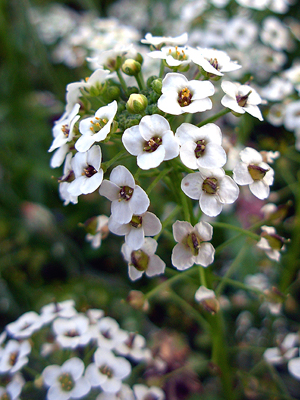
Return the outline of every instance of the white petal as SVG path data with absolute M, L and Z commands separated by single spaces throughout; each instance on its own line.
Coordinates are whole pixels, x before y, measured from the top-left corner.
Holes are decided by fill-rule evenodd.
M 219 199 L 221 203 L 230 204 L 231 204 L 237 200 L 239 193 L 239 189 L 237 185 L 234 181 L 233 179 L 228 176 L 224 176 L 224 177 L 219 183 L 220 187 L 217 193 Z
M 199 167 L 206 168 L 220 168 L 226 163 L 226 159 L 227 159 L 225 150 L 220 145 L 210 142 L 212 143 L 207 143 L 203 156 L 201 156 L 197 159 L 197 163 Z
M 73 196 L 78 196 L 82 194 L 81 187 L 86 178 L 85 176 L 80 176 L 77 178 L 69 184 L 67 189 L 68 193 L 69 193 Z
M 193 227 L 189 222 L 185 221 L 179 221 L 177 220 L 173 225 L 173 234 L 175 241 L 179 242 L 179 243 L 183 241 L 183 239 L 185 239 L 188 234 L 192 232 L 194 228 Z
M 84 364 L 82 360 L 77 357 L 73 357 L 65 362 L 62 366 L 61 369 L 62 372 L 65 372 L 70 373 L 75 381 L 81 377 L 83 373 L 84 369 Z
M 64 391 L 62 391 L 61 386 L 61 385 L 57 383 L 57 384 L 51 386 L 48 391 L 47 394 L 47 400 L 68 400 L 70 397 L 68 392 Z
M 247 147 L 241 151 L 240 154 L 241 161 L 247 164 L 259 164 L 263 161 L 262 156 L 259 152 L 254 149 L 250 147 Z
M 50 365 L 44 369 L 42 374 L 44 382 L 47 386 L 50 386 L 54 384 L 59 376 L 61 371 L 60 366 L 56 365 Z
M 187 142 L 183 143 L 180 149 L 180 158 L 183 164 L 187 166 L 188 168 L 192 169 L 196 169 L 198 168 L 197 159 L 195 155 L 196 143 L 193 141 L 185 141 Z
M 140 168 L 144 170 L 149 170 L 147 169 L 155 168 L 160 165 L 163 161 L 165 157 L 165 149 L 163 146 L 159 146 L 154 152 L 150 153 L 148 152 L 144 152 L 137 157 L 137 163 Z
M 135 156 L 137 156 L 142 153 L 143 153 L 143 149 L 145 140 L 142 137 L 140 133 L 139 126 L 137 125 L 132 127 L 125 130 L 122 137 L 122 141 L 125 148 L 129 153 Z
M 250 104 L 246 104 L 244 107 L 245 111 L 249 113 L 251 115 L 257 118 L 261 121 L 263 121 L 263 117 L 261 112 L 258 106 Z
M 85 134 L 78 138 L 78 139 L 75 144 L 75 147 L 77 151 L 82 152 L 86 152 L 95 142 L 94 136 L 93 135 Z
M 128 234 L 126 235 L 125 240 L 125 241 L 129 247 L 133 250 L 137 250 L 141 248 L 144 242 L 144 231 L 142 227 L 138 228 L 131 227 L 131 228 Z
M 267 198 L 269 195 L 270 191 L 270 187 L 265 183 L 261 180 L 257 181 L 255 181 L 249 185 L 249 188 L 253 195 L 262 200 Z
M 300 358 L 298 357 L 293 359 L 288 362 L 288 370 L 291 375 L 297 379 L 300 380 Z
M 198 233 L 200 237 L 203 241 L 208 241 L 212 239 L 213 229 L 213 228 L 208 222 L 200 221 L 200 222 L 196 224 L 194 228 Z
M 113 233 L 120 236 L 127 234 L 130 232 L 130 224 L 120 224 L 116 219 L 111 216 L 109 219 L 108 226 L 109 230 Z
M 201 195 L 199 202 L 200 208 L 207 216 L 214 217 L 220 214 L 222 210 L 223 206 L 218 200 L 215 195 L 211 195 L 204 192 L 202 192 Z
M 143 216 L 143 225 L 145 236 L 153 236 L 159 233 L 162 227 L 161 223 L 158 217 L 154 214 L 150 212 L 146 212 Z
M 133 265 L 129 265 L 128 268 L 128 274 L 131 280 L 134 281 L 138 279 L 143 275 L 143 271 L 138 271 Z
M 161 136 L 162 133 L 166 131 L 170 131 L 170 126 L 168 121 L 162 116 L 158 114 L 154 114 L 152 115 L 148 115 L 142 118 L 139 125 L 140 132 L 142 137 L 147 141 L 151 139 L 152 137 Z
M 111 211 L 113 218 L 117 220 L 121 224 L 126 224 L 130 222 L 133 214 L 132 210 L 130 207 L 129 201 L 121 200 L 123 201 L 114 200 L 111 205 Z
M 120 187 L 114 183 L 107 180 L 104 180 L 101 184 L 99 191 L 100 195 L 101 195 L 112 201 L 119 199 Z
M 119 165 L 113 169 L 110 175 L 110 181 L 111 181 L 121 187 L 123 186 L 127 186 L 131 188 L 134 188 L 135 184 L 134 179 L 132 175 L 129 171 L 128 169 L 121 165 Z
M 245 113 L 245 110 L 241 107 L 238 104 L 236 100 L 231 97 L 227 95 L 225 95 L 221 100 L 221 104 L 225 107 L 230 109 L 236 112 L 236 113 L 243 114 Z
M 147 194 L 146 193 L 140 186 L 136 185 L 132 196 L 129 202 L 130 202 L 130 207 L 132 211 L 133 214 L 138 215 L 142 214 L 148 209 L 150 202 Z
M 101 168 L 98 173 L 94 174 L 92 177 L 88 178 L 85 179 L 82 183 L 80 188 L 81 188 L 83 194 L 87 194 L 92 193 L 97 189 L 98 189 L 102 182 L 103 178 L 103 171 Z
M 76 380 L 75 386 L 73 390 L 71 392 L 71 398 L 81 398 L 87 394 L 90 390 L 91 386 L 87 378 L 83 377 L 79 378 L 81 379 Z
M 163 144 L 165 151 L 164 161 L 170 160 L 178 156 L 179 152 L 179 145 L 177 141 L 174 136 L 173 132 L 171 131 L 167 131 L 162 138 L 162 146 Z
M 240 185 L 246 185 L 252 183 L 253 183 L 253 179 L 250 174 L 248 170 L 248 165 L 243 162 L 238 162 L 236 166 L 234 167 L 233 172 L 233 178 L 236 183 Z
M 146 275 L 150 277 L 164 273 L 166 264 L 161 259 L 159 256 L 156 255 L 152 255 L 154 256 L 151 256 L 149 262 L 148 267 L 146 271 Z
M 199 251 L 199 253 L 195 258 L 195 263 L 198 264 L 203 265 L 201 266 L 206 267 L 211 264 L 212 264 L 214 260 L 214 256 L 215 250 L 211 243 L 204 242 L 206 243 L 201 243 Z
M 101 159 L 102 155 L 101 153 L 101 149 L 99 145 L 95 145 L 89 149 L 87 153 L 87 163 L 92 166 L 98 171 L 100 167 L 101 163 Z
M 188 248 L 184 245 L 180 243 L 177 243 L 173 249 L 171 259 L 173 266 L 179 270 L 184 270 L 190 268 L 194 263 L 194 258 L 189 248 Z
M 193 199 L 199 199 L 202 192 L 202 188 L 203 180 L 200 172 L 194 172 L 196 173 L 189 174 L 184 177 L 181 182 L 181 188 L 185 194 L 189 197 Z

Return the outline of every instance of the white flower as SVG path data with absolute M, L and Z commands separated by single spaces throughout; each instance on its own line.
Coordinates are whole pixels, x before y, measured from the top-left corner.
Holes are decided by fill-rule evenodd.
M 222 76 L 227 72 L 236 71 L 242 67 L 236 62 L 231 60 L 227 53 L 223 51 L 210 48 L 202 48 L 198 47 L 199 55 L 194 57 L 193 60 L 196 64 L 200 65 L 203 69 L 203 70 L 207 72 L 209 77 Z
M 97 327 L 98 333 L 96 337 L 97 341 L 99 347 L 111 350 L 113 349 L 122 343 L 124 343 L 127 338 L 127 334 L 124 330 L 120 329 L 119 325 L 116 320 L 110 317 L 106 317 L 100 319 L 97 323 Z
M 126 129 L 122 137 L 122 141 L 124 146 L 129 153 L 137 157 L 137 163 L 140 168 L 146 170 L 159 166 L 163 161 L 172 159 L 178 156 L 179 152 L 179 146 L 168 122 L 165 118 L 158 114 L 144 116 L 141 120 L 140 123 L 130 128 Z
M 46 305 L 41 308 L 40 313 L 41 311 L 41 316 L 46 319 L 54 319 L 57 317 L 66 318 L 70 318 L 76 315 L 77 313 L 76 309 L 74 307 L 75 303 L 74 300 L 67 300 L 60 302 L 56 303 L 54 302 Z
M 28 359 L 27 355 L 31 352 L 31 347 L 30 342 L 26 340 L 21 342 L 14 340 L 9 340 L 0 355 L 0 374 L 7 373 L 12 374 L 20 370 L 24 365 L 28 363 Z
M 131 221 L 133 214 L 138 215 L 143 214 L 148 209 L 150 202 L 148 197 L 144 190 L 140 186 L 136 185 L 132 175 L 125 166 L 119 165 L 113 169 L 110 175 L 110 181 L 104 180 L 101 185 L 99 191 L 100 194 L 112 201 L 111 208 L 112 217 L 121 224 L 129 223 Z
M 276 233 L 276 229 L 273 227 L 265 226 L 261 227 L 262 231 L 261 238 L 259 242 L 257 243 L 257 247 L 265 251 L 266 255 L 272 260 L 279 262 L 280 260 L 281 255 L 280 251 L 285 250 L 285 246 L 284 244 L 286 240 L 282 237 L 280 236 Z
M 186 68 L 187 64 L 189 64 L 192 60 L 189 48 L 187 47 L 170 46 L 166 46 L 161 48 L 161 50 L 151 51 L 153 52 L 148 53 L 148 56 L 155 59 L 160 59 L 165 60 L 165 62 L 169 68 L 174 68 L 172 67 L 179 68 Z
M 79 126 L 79 130 L 82 135 L 75 143 L 75 148 L 80 152 L 84 152 L 88 150 L 94 143 L 102 141 L 106 138 L 110 131 L 113 120 L 117 111 L 117 102 L 113 100 L 113 102 L 105 106 L 98 109 L 93 117 L 89 117 L 84 119 L 80 121 Z
M 263 20 L 260 35 L 262 42 L 270 46 L 276 50 L 288 50 L 291 45 L 291 39 L 289 31 L 287 27 L 283 24 L 279 18 L 272 16 L 268 16 Z
M 154 239 L 146 237 L 144 243 L 139 250 L 134 250 L 125 243 L 122 246 L 121 251 L 125 259 L 128 263 L 128 270 L 129 276 L 131 280 L 137 280 L 143 275 L 144 271 L 148 277 L 153 277 L 151 276 L 162 274 L 165 269 L 165 264 L 155 253 L 157 247 L 157 243 Z
M 64 201 L 64 205 L 68 205 L 70 202 L 74 204 L 78 204 L 78 196 L 74 196 L 69 193 L 68 190 L 69 186 L 71 182 L 74 178 L 74 173 L 72 167 L 72 152 L 68 153 L 66 157 L 64 166 L 63 175 L 59 180 L 59 192 L 60 198 Z
M 122 383 L 121 388 L 118 392 L 114 393 L 109 393 L 103 392 L 98 395 L 96 399 L 97 400 L 136 400 L 136 399 L 131 388 L 127 384 L 123 384 Z
M 31 311 L 24 314 L 15 321 L 7 325 L 6 326 L 6 330 L 10 336 L 16 339 L 21 339 L 28 338 L 36 331 L 40 329 L 43 325 L 47 321 L 34 311 Z
M 146 385 L 140 384 L 136 384 L 133 386 L 133 390 L 136 397 L 136 400 L 144 400 L 148 399 L 163 400 L 165 399 L 165 395 L 162 389 L 159 388 L 154 386 L 148 387 Z
M 138 334 L 134 333 L 129 333 L 126 341 L 121 343 L 117 345 L 115 349 L 117 353 L 125 357 L 128 357 L 134 361 L 138 362 L 142 360 L 147 360 L 151 359 L 151 353 L 150 349 L 146 348 L 146 339 L 142 336 Z
M 2 399 L 13 400 L 17 400 L 19 395 L 20 394 L 25 383 L 25 381 L 23 377 L 20 373 L 16 373 L 11 377 L 5 376 L 5 377 L 9 382 L 7 383 L 5 388 L 1 386 L 0 387 L 0 398 Z
M 194 113 L 208 110 L 212 108 L 212 103 L 209 97 L 213 95 L 215 90 L 213 84 L 208 81 L 199 81 L 195 80 L 189 81 L 184 75 L 177 73 L 168 73 L 162 81 L 162 94 L 157 103 L 158 108 L 167 113 L 175 115 L 179 115 L 185 113 Z
M 67 360 L 62 366 L 56 365 L 51 365 L 45 368 L 42 374 L 45 385 L 49 387 L 47 394 L 47 400 L 61 400 L 76 399 L 84 397 L 90 390 L 91 386 L 87 378 L 82 376 L 84 371 L 84 364 L 82 360 L 76 357 Z
M 194 265 L 195 263 L 206 267 L 212 263 L 214 259 L 215 248 L 208 242 L 212 237 L 213 228 L 208 222 L 200 222 L 193 227 L 189 222 L 177 220 L 173 225 L 173 235 L 176 242 L 178 242 L 173 249 L 172 254 L 172 264 L 179 270 L 184 270 Z
M 154 214 L 150 212 L 146 212 L 141 215 L 133 215 L 131 221 L 126 224 L 121 224 L 116 220 L 110 216 L 108 226 L 111 232 L 115 234 L 120 236 L 125 235 L 125 241 L 128 246 L 133 250 L 138 250 L 143 245 L 145 236 L 153 236 L 159 233 L 162 226 L 160 221 L 158 217 Z
M 284 125 L 286 129 L 292 131 L 300 128 L 300 100 L 296 100 L 298 101 L 293 101 L 286 105 L 284 120 Z
M 94 217 L 96 224 L 95 230 L 92 232 L 87 233 L 86 238 L 87 241 L 91 242 L 91 244 L 92 248 L 96 249 L 100 247 L 102 242 L 103 241 L 101 240 L 106 238 L 109 232 L 108 228 L 108 224 L 109 218 L 105 215 L 99 215 L 101 216 Z M 92 224 L 93 226 L 93 221 Z
M 73 196 L 77 196 L 82 194 L 86 194 L 94 192 L 100 185 L 103 179 L 103 170 L 100 168 L 101 164 L 101 149 L 99 145 L 93 145 L 87 152 L 83 153 L 77 152 L 73 158 L 71 163 L 73 171 L 75 176 L 75 180 L 71 182 L 68 188 L 68 192 Z
M 180 157 L 183 164 L 192 169 L 196 169 L 200 167 L 205 168 L 221 168 L 226 162 L 226 155 L 225 150 L 221 147 L 222 141 L 222 134 L 220 129 L 217 125 L 210 123 L 199 128 L 197 126 L 187 123 L 183 123 L 176 129 L 175 137 L 178 138 L 180 145 Z
M 72 140 L 74 136 L 74 131 L 73 133 L 75 123 L 77 122 L 80 117 L 78 114 L 80 108 L 80 104 L 76 103 L 70 112 L 71 113 L 65 112 L 62 116 L 58 121 L 56 121 L 53 129 L 53 133 L 54 139 L 48 151 L 51 152 L 56 149 L 64 145 Z
M 262 199 L 266 199 L 269 195 L 270 191 L 270 187 L 273 183 L 274 175 L 274 171 L 269 165 L 264 162 L 261 154 L 254 149 L 249 147 L 247 147 L 240 152 L 240 157 L 241 161 L 237 163 L 237 164 L 233 170 L 233 178 L 237 184 L 242 185 L 249 185 L 250 190 L 257 198 Z
M 253 44 L 257 37 L 258 31 L 258 25 L 254 21 L 241 16 L 232 17 L 227 24 L 227 28 L 225 31 L 226 41 L 232 43 L 240 50 L 244 50 L 248 48 Z
M 98 348 L 94 354 L 94 362 L 87 367 L 86 372 L 86 376 L 94 388 L 100 386 L 103 391 L 109 393 L 114 393 L 118 392 L 121 388 L 122 383 L 122 379 L 126 378 L 131 372 L 131 365 L 125 358 L 121 357 L 115 357 L 113 353 L 106 349 Z
M 201 168 L 199 171 L 188 175 L 184 177 L 181 183 L 181 188 L 186 195 L 191 198 L 199 201 L 200 210 L 208 216 L 215 217 L 221 213 L 224 204 L 233 204 L 239 195 L 239 188 L 230 176 L 225 175 L 225 171 L 221 168 L 211 169 L 205 169 Z
M 238 82 L 222 81 L 221 86 L 223 90 L 226 94 L 221 100 L 221 104 L 225 107 L 229 108 L 235 112 L 239 114 L 243 114 L 246 112 L 262 121 L 263 119 L 261 112 L 257 105 L 261 103 L 262 101 L 259 95 L 254 89 L 247 85 L 242 85 Z
M 298 346 L 299 342 L 299 335 L 295 333 L 288 333 L 285 337 L 281 344 L 277 347 L 270 348 L 266 349 L 263 355 L 264 359 L 268 362 L 274 365 L 280 365 L 295 357 L 298 354 L 299 350 Z
M 175 45 L 183 45 L 187 42 L 188 38 L 188 34 L 184 33 L 179 36 L 175 37 L 166 37 L 152 36 L 151 32 L 145 35 L 145 39 L 141 39 L 141 43 L 148 44 L 150 44 L 156 47 L 157 46 L 164 44 Z
M 53 323 L 53 330 L 56 337 L 56 341 L 64 348 L 71 348 L 73 349 L 86 344 L 91 340 L 91 334 L 89 330 L 89 320 L 85 315 L 79 314 L 67 319 L 63 318 L 57 318 Z
M 200 303 L 203 308 L 208 312 L 212 314 L 215 314 L 218 310 L 219 312 L 220 305 L 218 300 L 217 299 L 214 291 L 204 286 L 200 286 L 196 292 L 195 295 L 195 300 Z

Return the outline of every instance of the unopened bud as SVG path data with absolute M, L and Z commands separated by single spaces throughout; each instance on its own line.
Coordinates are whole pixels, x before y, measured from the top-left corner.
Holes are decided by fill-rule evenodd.
M 128 59 L 123 63 L 122 68 L 122 70 L 126 75 L 133 76 L 137 75 L 141 70 L 141 64 L 137 61 L 133 59 Z
M 141 292 L 140 291 L 132 290 L 131 292 L 130 290 L 128 297 L 127 296 L 127 301 L 133 308 L 137 310 L 148 311 L 149 307 L 149 303 L 148 302 L 145 298 L 144 294 Z
M 158 78 L 154 80 L 151 83 L 151 87 L 156 93 L 160 95 L 161 94 L 162 86 L 162 79 Z
M 200 303 L 203 308 L 208 312 L 211 314 L 214 314 L 218 312 L 220 308 L 220 305 L 213 290 L 208 289 L 204 286 L 200 286 L 196 293 L 195 294 L 195 300 Z
M 112 102 L 114 100 L 118 100 L 120 96 L 120 91 L 119 87 L 115 86 L 112 86 L 108 87 L 106 92 L 106 96 L 109 102 Z
M 145 96 L 141 94 L 131 94 L 126 104 L 126 107 L 129 113 L 130 112 L 132 114 L 140 114 L 144 112 L 148 104 L 148 100 L 147 100 L 146 96 Z

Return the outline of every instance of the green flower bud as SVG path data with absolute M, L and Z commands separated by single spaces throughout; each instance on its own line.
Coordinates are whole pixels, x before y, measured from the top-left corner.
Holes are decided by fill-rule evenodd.
M 138 52 L 135 58 L 136 61 L 138 62 L 142 65 L 144 60 L 142 55 L 139 53 Z
M 140 250 L 135 250 L 137 251 L 132 251 L 131 256 L 131 264 L 139 271 L 143 271 L 147 270 L 149 261 L 149 257 L 144 251 Z
M 160 78 L 158 78 L 154 80 L 151 83 L 151 87 L 157 94 L 161 95 L 162 83 L 162 79 Z
M 137 75 L 141 70 L 141 64 L 137 61 L 133 59 L 128 59 L 123 63 L 122 68 L 122 70 L 126 75 L 133 76 Z
M 154 80 L 158 79 L 158 76 L 154 75 L 150 76 L 147 80 L 146 85 L 147 83 L 147 87 L 151 88 L 152 87 L 151 84 Z
M 111 102 L 114 100 L 118 100 L 120 96 L 120 90 L 118 86 L 111 86 L 107 88 L 106 96 L 108 101 Z
M 126 93 L 128 97 L 132 94 L 135 93 L 135 94 L 139 93 L 139 89 L 137 87 L 133 86 L 132 87 L 128 87 Z
M 126 104 L 127 111 L 133 114 L 139 114 L 144 112 L 148 104 L 148 100 L 147 99 L 144 95 L 140 94 L 131 94 Z

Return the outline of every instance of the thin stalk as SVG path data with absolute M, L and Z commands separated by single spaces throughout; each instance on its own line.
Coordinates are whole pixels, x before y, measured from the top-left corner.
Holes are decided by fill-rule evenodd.
M 202 286 L 207 287 L 206 277 L 205 275 L 205 271 L 204 267 L 203 267 L 199 265 L 199 271 L 200 281 Z
M 116 72 L 121 85 L 126 95 L 128 89 L 127 86 L 127 85 L 124 79 L 120 70 L 121 69 L 117 69 Z
M 104 163 L 103 163 L 107 169 L 112 165 L 120 158 L 127 154 L 127 152 L 122 150 L 123 151 L 121 151 L 114 156 L 113 158 L 108 161 Z
M 163 178 L 163 177 L 167 175 L 172 171 L 173 167 L 170 167 L 172 168 L 162 170 L 152 182 L 149 186 L 146 192 L 149 196 L 150 193 L 154 188 Z
M 260 236 L 254 233 L 244 229 L 230 224 L 219 222 L 215 222 L 211 223 L 213 227 L 217 227 L 227 229 L 236 231 L 243 234 L 244 235 L 248 236 L 253 239 L 257 241 L 258 241 L 262 238 Z
M 135 74 L 135 78 L 138 84 L 140 90 L 145 90 L 146 88 L 146 87 L 143 76 L 141 70 L 136 76 Z
M 164 72 L 165 66 L 163 61 L 162 59 L 160 65 L 159 78 L 162 78 L 164 74 Z
M 202 126 L 215 121 L 221 117 L 232 111 L 228 108 L 226 108 L 221 111 L 213 116 L 206 119 L 198 124 L 197 125 L 198 127 L 202 127 Z

